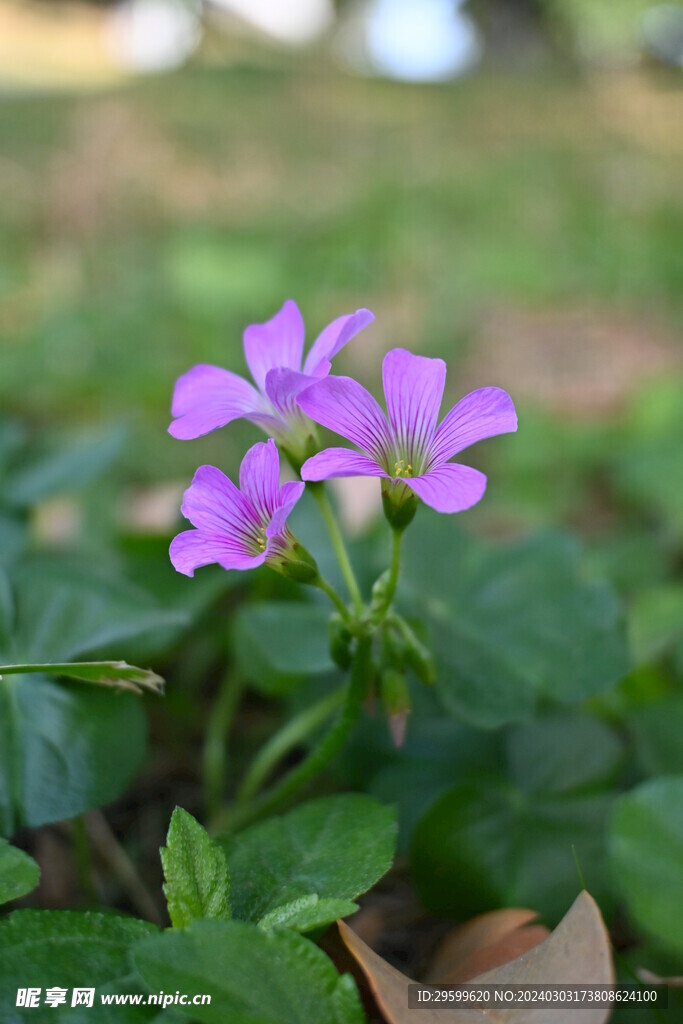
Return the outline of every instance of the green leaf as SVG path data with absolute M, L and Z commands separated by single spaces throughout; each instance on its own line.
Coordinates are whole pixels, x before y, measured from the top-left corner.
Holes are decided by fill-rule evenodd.
M 232 910 L 235 918 L 257 921 L 278 908 L 300 898 L 315 895 L 321 899 L 352 900 L 375 884 L 391 867 L 396 837 L 395 812 L 369 796 L 354 794 L 323 798 L 305 803 L 284 816 L 272 818 L 237 835 L 222 840 L 226 849 L 232 889 Z M 326 923 L 338 916 L 336 906 L 333 915 Z
M 609 729 L 589 717 L 555 718 L 510 729 L 506 738 L 505 775 L 482 775 L 481 779 L 457 784 L 433 803 L 416 828 L 413 851 L 416 884 L 427 907 L 441 914 L 465 917 L 504 905 L 532 907 L 551 921 L 557 921 L 580 887 L 572 850 L 574 846 L 590 888 L 603 899 L 607 891 L 604 840 L 604 821 L 614 798 L 610 788 L 622 761 L 622 749 Z
M 440 668 L 436 690 L 449 712 L 486 728 L 530 717 L 542 702 L 576 703 L 606 690 L 626 674 L 629 667 L 624 627 L 619 604 L 609 587 L 584 580 L 576 545 L 567 537 L 545 535 L 491 548 L 459 534 L 447 517 L 431 517 L 429 529 L 411 531 L 407 541 L 404 579 L 415 602 L 426 611 Z
M 12 846 L 4 840 L 0 838 L 0 905 L 19 898 L 34 890 L 40 882 L 40 869 L 37 863 L 25 852 Z
M 626 716 L 625 724 L 634 740 L 635 756 L 645 772 L 650 775 L 683 774 L 683 744 L 680 739 L 683 735 L 683 697 L 677 697 L 636 707 Z
M 300 932 L 306 932 L 329 924 L 333 921 L 354 914 L 359 908 L 353 901 L 327 898 L 322 900 L 315 893 L 294 900 L 278 907 L 264 915 L 258 922 L 259 927 L 267 929 L 278 927 L 288 927 Z
M 16 1005 L 17 986 L 47 988 L 56 986 L 69 989 L 80 987 L 97 989 L 96 998 L 105 993 L 142 992 L 143 987 L 133 968 L 129 952 L 132 944 L 154 933 L 156 929 L 146 922 L 103 913 L 82 913 L 66 911 L 37 911 L 21 910 L 0 920 L 0 1020 L 14 1022 L 23 1017 L 40 1022 L 57 1019 L 61 1022 L 96 1020 L 102 1024 L 117 1024 L 122 1018 L 121 1006 L 87 1009 L 53 1008 L 44 1005 L 21 1012 Z M 124 1019 L 134 1024 L 154 1017 L 155 1007 L 128 1007 Z
M 268 693 L 280 694 L 287 691 L 298 681 L 310 675 L 318 675 L 335 671 L 329 650 L 329 611 L 321 605 L 291 602 L 271 602 L 247 606 L 238 611 L 232 622 L 233 653 L 243 674 L 254 685 Z
M 335 1024 L 361 1024 L 364 1018 L 355 984 L 348 976 L 340 977 L 328 957 L 313 943 L 289 930 L 265 931 L 244 921 L 195 921 L 186 931 L 171 931 L 139 943 L 132 951 L 135 965 L 151 990 L 180 991 L 211 994 L 211 1005 L 191 1007 L 191 1019 L 212 1024 Z
M 623 796 L 616 802 L 609 826 L 609 851 L 614 885 L 621 894 L 633 922 L 664 948 L 683 957 L 683 870 L 683 775 L 672 775 L 647 781 Z
M 0 682 L 0 834 L 10 834 L 22 824 L 35 826 L 74 815 L 85 809 L 113 800 L 129 782 L 143 757 L 145 742 L 145 720 L 142 706 L 127 694 L 88 691 L 85 687 L 66 687 L 37 675 L 6 675 Z M 10 578 L 0 573 L 0 662 L 12 665 L 61 665 L 99 648 L 133 638 L 185 618 L 164 610 L 140 588 L 85 565 L 78 559 L 59 556 L 28 559 L 17 565 Z
M 10 581 L 11 598 L 0 612 L 0 660 L 9 664 L 41 662 L 62 663 L 166 627 L 184 625 L 186 619 L 181 613 L 165 609 L 141 588 L 110 572 L 101 571 L 76 557 L 42 555 L 25 559 L 15 568 Z
M 500 743 L 498 734 L 469 727 L 438 711 L 433 693 L 421 685 L 414 688 L 414 712 L 409 721 L 405 745 L 399 750 L 395 749 L 387 728 L 378 728 L 377 720 L 366 716 L 356 729 L 351 741 L 341 756 L 338 774 L 344 787 L 364 789 L 384 803 L 397 805 L 399 826 L 398 852 L 407 853 L 414 826 L 433 800 L 456 782 L 476 777 L 498 760 Z
M 143 704 L 133 695 L 91 690 L 80 686 L 67 687 L 38 676 L 4 678 L 0 683 L 0 834 L 10 835 L 23 824 L 33 827 L 74 816 L 89 807 L 100 806 L 116 798 L 131 780 L 144 755 L 146 725 Z
M 683 586 L 672 584 L 659 586 L 640 592 L 634 599 L 629 616 L 629 630 L 634 658 L 637 664 L 653 660 L 677 646 L 683 647 Z
M 26 545 L 28 532 L 26 523 L 13 515 L 0 511 L 0 565 L 5 566 L 9 565 L 21 555 Z
M 164 891 L 172 924 L 176 928 L 185 928 L 196 918 L 230 918 L 229 893 L 229 880 L 225 854 L 219 845 L 211 839 L 205 829 L 187 812 L 176 806 L 172 816 L 167 837 L 167 846 L 160 850 L 165 879 Z
M 103 475 L 122 450 L 127 433 L 120 426 L 93 436 L 70 438 L 61 437 L 50 444 L 49 450 L 35 453 L 29 449 L 19 465 L 13 469 L 3 488 L 3 501 L 18 507 L 28 507 L 63 491 L 71 492 L 91 480 Z
M 31 674 L 39 673 L 69 678 L 138 693 L 147 690 L 156 693 L 163 692 L 164 680 L 152 671 L 138 668 L 121 661 L 107 661 L 103 662 L 76 662 L 57 664 L 9 665 L 0 666 L 0 681 L 4 675 Z
M 679 456 L 683 439 L 683 383 L 679 375 L 671 374 L 644 387 L 637 393 L 629 409 L 621 442 L 612 453 L 614 462 L 613 479 L 620 494 L 629 501 L 657 515 L 668 533 L 679 541 L 683 536 L 683 462 Z

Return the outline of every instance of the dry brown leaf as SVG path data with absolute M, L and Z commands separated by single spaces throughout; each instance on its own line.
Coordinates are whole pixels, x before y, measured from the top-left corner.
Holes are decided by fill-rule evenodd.
M 453 984 L 468 980 L 483 972 L 504 964 L 522 955 L 546 939 L 550 933 L 545 926 L 538 924 L 530 925 L 538 917 L 534 911 L 520 908 L 506 908 L 481 915 L 448 933 L 439 945 L 425 980 L 429 983 Z
M 598 907 L 590 895 L 583 891 L 553 933 L 542 943 L 516 959 L 472 979 L 476 984 L 609 984 L 615 982 L 609 938 Z M 379 1006 L 389 1024 L 415 1024 L 414 1011 L 408 1009 L 408 987 L 413 981 L 395 969 L 375 953 L 342 921 L 337 924 L 345 943 L 364 971 Z M 576 1009 L 498 1009 L 484 1010 L 451 1008 L 438 1010 L 425 1009 L 420 1011 L 420 1021 L 424 1024 L 548 1024 L 576 1024 Z M 581 1011 L 581 1024 L 601 1024 L 609 1018 L 610 1006 Z

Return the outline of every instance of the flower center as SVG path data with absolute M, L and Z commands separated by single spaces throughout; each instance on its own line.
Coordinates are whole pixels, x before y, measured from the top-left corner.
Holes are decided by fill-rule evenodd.
M 252 541 L 255 545 L 258 554 L 266 550 L 267 542 L 266 533 L 266 529 L 264 526 L 256 527 L 256 531 L 252 539 Z
M 404 459 L 399 459 L 394 464 L 394 477 L 413 477 L 413 466 Z

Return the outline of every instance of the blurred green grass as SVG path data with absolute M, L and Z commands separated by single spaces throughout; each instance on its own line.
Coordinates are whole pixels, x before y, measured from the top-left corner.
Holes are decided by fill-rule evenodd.
M 596 308 L 602 317 L 633 317 L 672 337 L 683 324 L 683 204 L 681 192 L 680 88 L 670 79 L 631 73 L 578 78 L 565 74 L 478 76 L 447 86 L 416 87 L 346 77 L 317 59 L 274 68 L 193 68 L 105 93 L 6 99 L 0 106 L 0 342 L 2 350 L 0 397 L 5 412 L 26 417 L 39 428 L 124 419 L 133 429 L 121 472 L 131 480 L 183 478 L 202 460 L 233 467 L 252 429 L 242 424 L 194 444 L 173 443 L 165 434 L 174 379 L 195 362 L 215 362 L 242 372 L 241 332 L 247 323 L 267 319 L 288 295 L 300 302 L 311 338 L 333 316 L 365 304 L 376 311 L 379 320 L 339 358 L 336 368 L 377 384 L 382 352 L 397 344 L 449 358 L 449 395 L 457 397 L 467 377 L 466 366 L 490 311 Z M 512 320 L 508 345 L 519 342 Z

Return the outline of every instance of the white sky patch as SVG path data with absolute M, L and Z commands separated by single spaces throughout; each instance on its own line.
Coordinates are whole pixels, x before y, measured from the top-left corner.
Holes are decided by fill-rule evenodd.
M 323 33 L 333 24 L 335 11 L 332 0 L 210 0 L 213 6 L 232 12 L 250 25 L 275 39 L 285 43 L 300 44 L 312 41 Z
M 201 22 L 199 5 L 191 0 L 125 0 L 111 11 L 107 27 L 107 47 L 119 64 L 130 70 L 144 72 L 164 71 L 181 65 L 196 48 L 201 38 Z
M 448 79 L 464 72 L 476 64 L 481 54 L 481 47 L 476 29 L 470 18 L 460 9 L 466 0 L 373 0 L 366 17 L 366 45 L 368 57 L 377 70 L 392 77 L 414 81 L 431 81 Z

